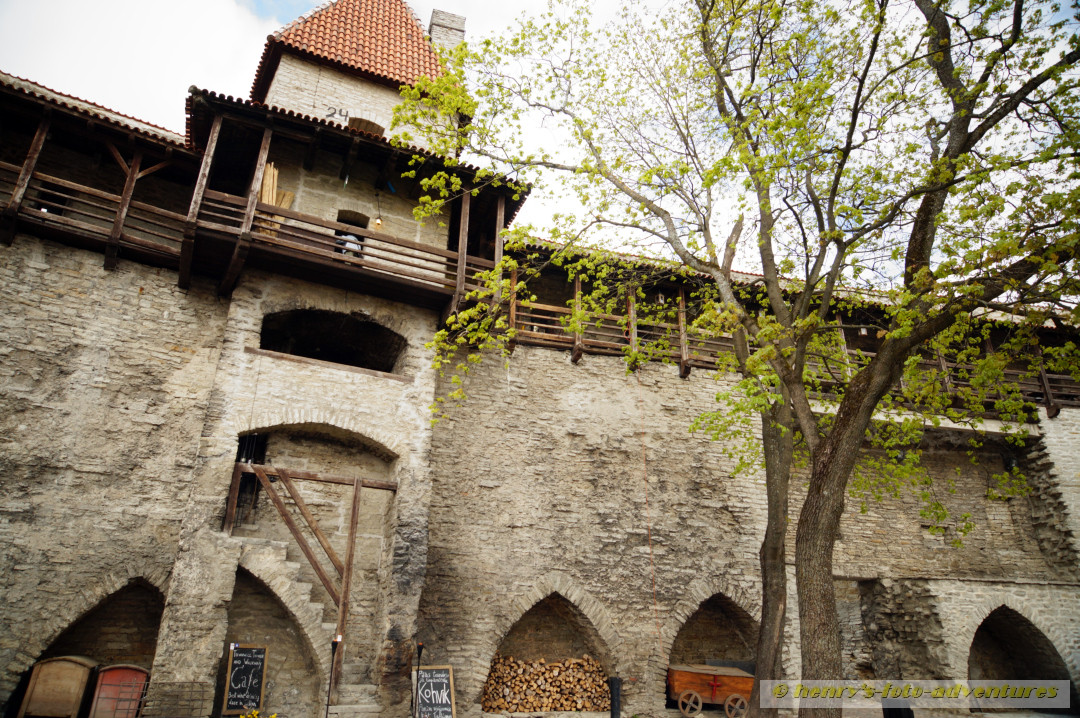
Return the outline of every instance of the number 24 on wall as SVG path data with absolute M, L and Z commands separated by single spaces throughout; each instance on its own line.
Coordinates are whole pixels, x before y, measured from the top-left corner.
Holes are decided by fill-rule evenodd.
M 348 120 L 349 116 L 348 110 L 344 108 L 336 108 L 332 106 L 327 106 L 327 110 L 324 118 L 330 119 L 335 117 L 339 117 L 345 120 Z

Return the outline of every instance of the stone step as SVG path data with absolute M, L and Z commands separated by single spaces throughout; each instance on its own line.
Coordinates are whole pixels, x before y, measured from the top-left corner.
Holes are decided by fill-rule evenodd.
M 346 705 L 377 705 L 378 703 L 376 694 L 377 690 L 375 686 L 368 684 L 351 684 L 343 682 L 338 684 L 338 703 Z
M 329 715 L 338 718 L 353 718 L 359 716 L 372 716 L 381 714 L 382 710 L 378 705 L 372 704 L 340 704 L 329 706 Z

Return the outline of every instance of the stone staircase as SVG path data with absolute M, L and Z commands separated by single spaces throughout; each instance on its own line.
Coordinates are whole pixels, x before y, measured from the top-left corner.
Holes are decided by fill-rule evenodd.
M 315 650 L 321 675 L 328 676 L 330 668 L 330 646 L 337 625 L 333 622 L 324 620 L 329 612 L 327 606 L 312 597 L 313 584 L 303 576 L 305 565 L 298 561 L 290 560 L 291 542 L 268 539 L 250 535 L 256 531 L 255 527 L 238 526 L 233 534 L 243 542 L 239 565 L 268 586 L 295 619 L 300 629 Z M 339 718 L 360 718 L 379 714 L 381 710 L 377 696 L 377 686 L 361 681 L 362 664 L 347 661 L 343 663 L 338 683 L 337 698 L 330 707 L 330 715 Z

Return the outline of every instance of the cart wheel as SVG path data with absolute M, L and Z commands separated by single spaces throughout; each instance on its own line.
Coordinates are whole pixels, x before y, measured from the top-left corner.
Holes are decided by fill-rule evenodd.
M 748 703 L 746 699 L 741 694 L 733 693 L 726 700 L 724 706 L 725 712 L 728 718 L 742 718 L 746 715 Z
M 678 699 L 678 706 L 681 713 L 688 718 L 693 718 L 699 714 L 702 706 L 702 698 L 698 693 L 692 690 L 686 690 L 681 693 Z

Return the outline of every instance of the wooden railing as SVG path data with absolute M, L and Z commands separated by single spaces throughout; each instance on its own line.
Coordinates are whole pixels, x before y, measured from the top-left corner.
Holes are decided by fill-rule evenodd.
M 5 162 L 0 162 L 0 210 L 7 206 L 13 193 L 15 184 L 19 175 L 19 167 Z
M 19 220 L 39 226 L 74 233 L 94 239 L 107 240 L 113 228 L 120 205 L 121 196 L 36 171 L 31 177 L 18 212 Z M 178 258 L 183 234 L 184 215 L 141 202 L 132 201 L 121 229 L 119 244 L 168 258 Z M 15 167 L 7 164 L 0 166 L 0 203 L 11 196 Z
M 639 323 L 635 331 L 630 330 L 625 316 L 602 314 L 591 316 L 578 335 L 569 328 L 571 308 L 534 302 L 516 301 L 510 310 L 517 343 L 568 349 L 580 348 L 586 354 L 625 354 L 635 341 L 638 348 L 655 347 L 648 353 L 654 358 L 679 363 L 682 358 L 680 328 L 676 323 Z M 1004 383 L 1018 386 L 1025 400 L 1044 405 L 1080 406 L 1080 383 L 1067 375 L 1046 373 L 1033 375 L 1026 371 L 1009 369 L 1005 371 Z M 730 337 L 701 336 L 687 329 L 685 339 L 687 349 L 686 364 L 696 368 L 715 369 L 720 355 L 734 351 Z M 925 359 L 918 365 L 927 372 L 937 374 L 942 390 L 952 393 L 971 386 L 970 373 L 975 367 L 939 360 Z M 821 379 L 823 391 L 847 381 L 856 364 L 872 359 L 873 353 L 850 351 L 851 362 L 816 360 L 813 369 Z

